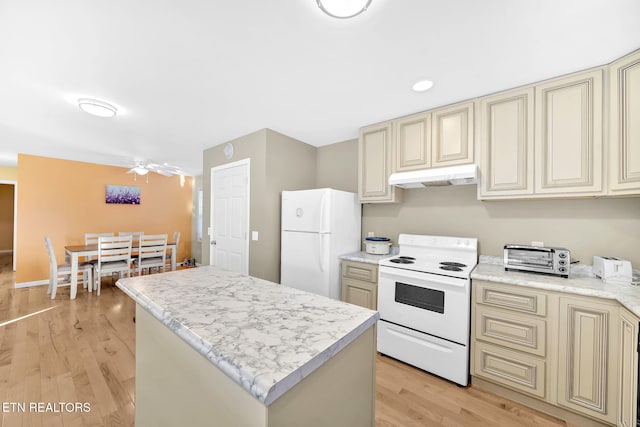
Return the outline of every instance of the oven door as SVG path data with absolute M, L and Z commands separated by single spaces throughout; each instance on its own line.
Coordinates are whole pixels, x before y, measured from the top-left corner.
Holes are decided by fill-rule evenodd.
M 469 344 L 470 294 L 470 280 L 413 271 L 389 267 L 380 266 L 379 271 L 378 294 L 378 310 L 382 319 L 387 321 L 464 345 Z

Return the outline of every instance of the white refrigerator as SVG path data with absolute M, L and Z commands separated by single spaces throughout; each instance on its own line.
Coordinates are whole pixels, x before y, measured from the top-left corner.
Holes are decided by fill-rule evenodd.
M 281 251 L 281 284 L 339 300 L 341 296 L 340 285 L 340 255 L 361 250 L 361 207 L 356 194 L 332 189 L 331 188 L 282 192 Z

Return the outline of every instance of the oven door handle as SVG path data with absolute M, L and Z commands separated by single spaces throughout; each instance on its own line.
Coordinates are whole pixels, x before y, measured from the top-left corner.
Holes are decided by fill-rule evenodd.
M 422 346 L 427 347 L 440 352 L 448 353 L 452 353 L 452 349 L 428 341 L 424 338 L 420 339 L 408 334 L 395 330 L 391 328 L 387 327 L 388 334 L 395 335 L 402 339 L 407 340 L 414 343 Z
M 433 283 L 445 287 L 449 287 L 464 288 L 468 281 L 468 279 L 448 277 L 449 276 L 442 276 L 435 274 L 428 274 L 402 269 L 400 274 L 396 271 L 389 271 L 392 270 L 396 270 L 398 269 L 381 266 L 379 270 L 380 276 L 391 279 L 391 280 L 405 282 L 412 279 L 416 281 L 428 283 L 431 288 Z

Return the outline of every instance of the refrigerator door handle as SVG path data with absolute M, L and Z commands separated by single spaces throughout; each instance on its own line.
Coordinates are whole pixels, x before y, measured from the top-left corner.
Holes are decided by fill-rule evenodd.
M 318 233 L 317 235 L 319 240 L 319 252 L 318 256 L 320 271 L 324 272 L 323 266 L 324 258 L 324 241 L 323 237 L 324 237 L 322 233 Z
M 317 231 L 320 233 L 324 232 L 323 226 L 325 222 L 326 197 L 326 193 L 323 193 L 322 196 L 320 206 L 320 211 L 318 227 Z

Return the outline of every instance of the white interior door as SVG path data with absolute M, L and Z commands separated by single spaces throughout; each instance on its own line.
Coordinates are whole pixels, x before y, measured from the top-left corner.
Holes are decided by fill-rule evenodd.
M 211 219 L 210 242 L 210 265 L 248 275 L 248 265 L 249 258 L 248 254 L 249 216 L 249 174 L 250 166 L 249 159 L 239 161 L 213 168 L 211 175 Z

